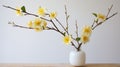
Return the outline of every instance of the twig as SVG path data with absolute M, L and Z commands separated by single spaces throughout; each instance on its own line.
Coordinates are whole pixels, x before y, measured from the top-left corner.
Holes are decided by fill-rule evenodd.
M 118 12 L 117 12 L 113 14 L 107 18 L 105 19 L 107 20 L 118 14 Z
M 113 6 L 112 4 L 110 8 L 108 8 L 108 12 L 106 16 L 107 18 Z
M 57 27 L 53 21 L 52 20 L 49 22 L 53 22 L 52 23 L 57 30 L 59 31 L 58 27 Z
M 78 38 L 78 27 L 77 20 L 75 25 L 76 27 L 76 35 Z
M 76 49 L 78 49 L 73 42 L 71 42 L 72 46 Z
M 66 5 L 65 4 L 65 9 L 66 21 L 66 29 L 68 32 L 68 21 L 69 17 L 67 11 Z
M 55 19 L 61 26 L 68 35 L 70 34 L 68 32 L 61 23 L 56 17 Z
M 93 24 L 90 26 L 93 27 L 96 21 L 94 20 Z
M 77 51 L 80 51 L 80 46 L 81 48 L 82 43 L 79 43 L 79 45 L 77 49 Z
M 27 27 L 15 24 L 14 22 L 10 22 L 7 24 L 10 24 L 14 27 L 16 27 L 28 29 L 35 29 L 31 27 Z
M 108 12 L 106 16 L 106 19 L 104 21 L 97 23 L 94 27 L 95 20 L 94 23 L 92 25 L 92 30 L 93 30 L 98 26 L 100 25 L 107 20 L 111 18 L 117 14 L 117 12 L 113 14 L 110 16 L 109 15 L 111 10 L 112 10 L 113 5 L 112 4 L 110 8 L 108 8 Z M 109 16 L 109 17 L 108 17 L 108 16 Z
M 51 20 L 41 17 L 38 16 L 38 15 L 27 12 L 21 11 L 24 13 L 26 14 L 24 15 L 30 15 L 36 17 L 38 17 L 42 19 L 50 22 Z M 4 7 L 14 10 L 18 11 L 18 10 L 12 7 L 3 5 L 3 7 Z
M 29 27 L 27 27 L 15 24 L 14 22 L 10 22 L 7 24 L 10 24 L 14 27 L 16 27 L 28 29 L 33 29 L 35 28 Z M 60 31 L 55 29 L 56 28 L 52 28 L 47 26 L 47 29 L 45 30 L 53 30 L 60 33 L 60 34 L 64 35 L 64 33 Z
M 96 24 L 92 29 L 93 30 L 98 26 L 102 24 L 104 22 L 100 22 Z
M 117 14 L 117 12 L 107 18 L 106 19 L 105 21 L 100 22 L 95 25 L 92 29 L 93 30 L 98 26 L 100 25 L 107 20 L 111 18 Z
M 78 25 L 76 20 L 76 26 L 75 24 L 76 28 L 76 35 L 78 39 Z M 83 44 L 78 42 L 80 41 L 77 41 L 78 46 L 77 51 L 81 50 L 80 49 L 80 46 Z
M 56 28 L 47 27 L 47 30 L 53 30 L 63 35 L 64 37 L 64 33 L 60 31 L 55 29 Z
M 2 5 L 4 6 L 2 7 L 10 8 L 10 9 L 18 11 L 18 10 L 9 6 Z
M 22 12 L 26 14 L 24 15 L 29 15 L 41 18 L 41 19 L 51 22 L 55 28 L 59 31 L 59 30 L 52 20 L 49 20 L 45 18 L 41 17 L 38 16 L 38 15 L 27 12 L 23 12 L 22 10 Z M 17 10 L 16 11 L 18 10 L 12 7 L 3 5 L 3 7 L 9 8 L 13 10 Z M 16 24 L 17 28 L 19 25 L 17 26 Z M 21 29 L 23 27 L 22 25 Z M 47 13 L 46 15 L 48 15 Z

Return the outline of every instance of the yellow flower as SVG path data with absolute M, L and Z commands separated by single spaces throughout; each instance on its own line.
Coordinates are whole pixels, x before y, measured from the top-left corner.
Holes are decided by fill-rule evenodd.
M 88 25 L 84 26 L 82 30 L 82 34 L 86 34 L 86 35 L 90 36 L 92 32 L 92 30 L 91 26 L 86 26 Z
M 65 44 L 70 44 L 71 40 L 72 40 L 71 37 L 72 36 L 64 36 L 63 40 Z
M 42 30 L 42 28 L 38 26 L 33 29 L 37 32 L 43 31 Z
M 81 36 L 81 42 L 85 44 L 85 43 L 89 42 L 89 36 L 84 34 Z
M 106 19 L 106 16 L 100 13 L 98 13 L 97 16 L 97 18 L 103 21 L 107 20 Z
M 16 10 L 17 8 L 16 13 L 18 16 L 22 16 L 23 15 L 21 9 L 18 7 L 17 6 Z
M 33 27 L 33 25 L 32 21 L 29 21 L 27 25 L 29 26 L 27 27 Z
M 34 27 L 42 25 L 41 24 L 41 19 L 40 18 L 36 18 L 34 21 Z
M 51 12 L 50 15 L 51 20 L 52 19 L 56 18 L 57 15 L 56 12 Z
M 44 19 L 42 22 L 42 25 L 43 29 L 46 29 L 47 23 Z
M 45 8 L 41 7 L 38 9 L 38 14 L 44 16 L 45 14 Z

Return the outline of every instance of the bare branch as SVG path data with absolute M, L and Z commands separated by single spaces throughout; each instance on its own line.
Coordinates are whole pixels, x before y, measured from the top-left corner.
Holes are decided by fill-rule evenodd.
M 65 28 L 57 18 L 54 19 L 61 25 L 61 26 L 68 35 L 70 34 L 68 32 Z
M 110 8 L 108 8 L 108 12 L 106 16 L 107 18 L 113 6 L 112 4 Z
M 67 12 L 67 8 L 65 4 L 65 10 L 66 22 L 66 29 L 68 33 L 68 21 L 69 17 Z
M 10 22 L 7 24 L 10 24 L 14 27 L 16 27 L 28 29 L 35 29 L 31 27 L 27 27 L 15 24 L 14 22 Z
M 76 35 L 78 38 L 78 25 L 76 20 L 76 26 L 75 24 L 76 28 Z

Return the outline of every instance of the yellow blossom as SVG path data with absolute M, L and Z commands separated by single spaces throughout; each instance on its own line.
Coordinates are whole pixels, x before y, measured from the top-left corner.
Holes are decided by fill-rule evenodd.
M 23 15 L 21 10 L 18 6 L 16 9 L 16 14 L 20 16 L 22 16 Z
M 71 37 L 72 36 L 64 36 L 63 40 L 65 44 L 70 44 L 71 40 L 72 40 Z
M 50 15 L 51 20 L 52 19 L 56 18 L 57 15 L 56 12 L 51 12 Z
M 98 13 L 97 16 L 97 18 L 103 21 L 106 20 L 106 16 L 100 13 Z
M 29 26 L 27 27 L 32 27 L 33 25 L 32 21 L 29 21 L 27 25 Z
M 43 31 L 42 30 L 42 28 L 38 26 L 33 29 L 37 32 Z
M 41 7 L 38 9 L 38 14 L 44 16 L 45 14 L 45 8 Z
M 90 36 L 92 32 L 92 30 L 91 26 L 85 25 L 87 26 L 84 26 L 82 30 L 82 34 L 86 34 L 86 35 Z
M 41 24 L 41 19 L 40 18 L 36 18 L 34 21 L 34 27 L 42 25 Z
M 42 27 L 45 29 L 47 25 L 47 23 L 44 19 L 42 22 Z
M 89 36 L 84 34 L 81 36 L 81 42 L 85 44 L 85 43 L 89 42 Z

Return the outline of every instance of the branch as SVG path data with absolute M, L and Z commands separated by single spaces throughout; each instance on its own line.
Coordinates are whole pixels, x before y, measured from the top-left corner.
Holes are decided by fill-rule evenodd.
M 115 13 L 107 18 L 105 19 L 107 20 L 118 14 L 118 12 Z
M 111 16 L 108 15 L 110 14 L 110 12 L 112 9 L 113 6 L 112 4 L 110 8 L 108 8 L 108 13 L 107 12 L 106 19 L 104 21 L 98 23 L 94 26 L 95 23 L 95 21 L 93 22 L 93 24 L 92 24 L 92 30 L 94 30 L 98 26 L 101 25 L 104 22 L 109 19 L 111 18 L 117 14 L 117 12 L 111 15 Z M 109 16 L 109 17 L 108 16 Z M 93 26 L 94 26 L 94 27 Z
M 27 12 L 21 11 L 25 14 L 23 15 L 30 15 L 36 17 L 38 17 L 42 19 L 50 22 L 51 20 L 41 17 L 39 17 L 39 15 L 34 14 Z M 12 7 L 3 5 L 3 7 L 8 8 L 13 10 L 18 11 L 18 10 Z
M 53 22 L 52 23 L 57 30 L 59 31 L 58 27 L 57 27 L 53 21 L 52 20 L 49 22 Z
M 112 4 L 110 8 L 108 8 L 108 12 L 106 16 L 107 18 L 113 6 Z
M 94 20 L 93 24 L 90 26 L 93 27 L 96 21 Z
M 14 22 L 10 22 L 7 24 L 10 24 L 14 27 L 16 27 L 28 29 L 33 29 L 35 28 L 27 27 L 15 24 Z
M 92 29 L 93 30 L 98 26 L 102 24 L 104 22 L 100 22 L 96 24 Z
M 68 33 L 68 23 L 69 15 L 68 15 L 66 6 L 65 4 L 65 9 L 66 21 L 66 29 Z
M 111 18 L 117 14 L 117 12 L 107 18 L 106 19 L 105 21 L 100 22 L 95 25 L 92 29 L 93 30 L 98 26 L 100 25 L 107 20 Z
M 80 50 L 80 46 L 81 48 L 82 43 L 80 43 L 77 49 L 79 52 Z
M 76 26 L 75 24 L 76 28 L 76 35 L 78 38 L 78 29 L 77 20 L 76 22 Z
M 29 15 L 41 18 L 41 19 L 51 22 L 55 28 L 59 31 L 59 30 L 52 20 L 49 20 L 45 18 L 41 17 L 38 16 L 38 15 L 27 12 L 21 11 L 26 14 L 23 15 Z M 3 7 L 5 7 L 16 11 L 18 10 L 12 7 L 3 5 Z M 16 25 L 13 26 L 24 28 L 23 26 L 19 26 L 18 24 L 18 26 Z M 48 15 L 50 14 L 45 14 Z M 24 27 L 27 28 L 29 27 Z
M 74 49 L 78 49 L 73 42 L 71 42 L 72 46 L 76 48 Z
M 46 30 L 52 30 L 57 32 L 63 35 L 64 37 L 64 33 L 58 30 L 57 30 L 54 28 L 47 27 L 48 29 Z
M 7 24 L 10 24 L 14 27 L 16 27 L 28 29 L 33 29 L 35 28 L 29 27 L 27 27 L 15 24 L 14 22 L 10 22 Z M 56 28 L 47 27 L 46 31 L 47 30 L 53 30 L 57 32 L 58 32 L 64 36 L 64 33 L 60 31 L 55 29 Z
M 68 35 L 70 34 L 68 32 L 61 23 L 56 17 L 55 19 L 61 26 Z

